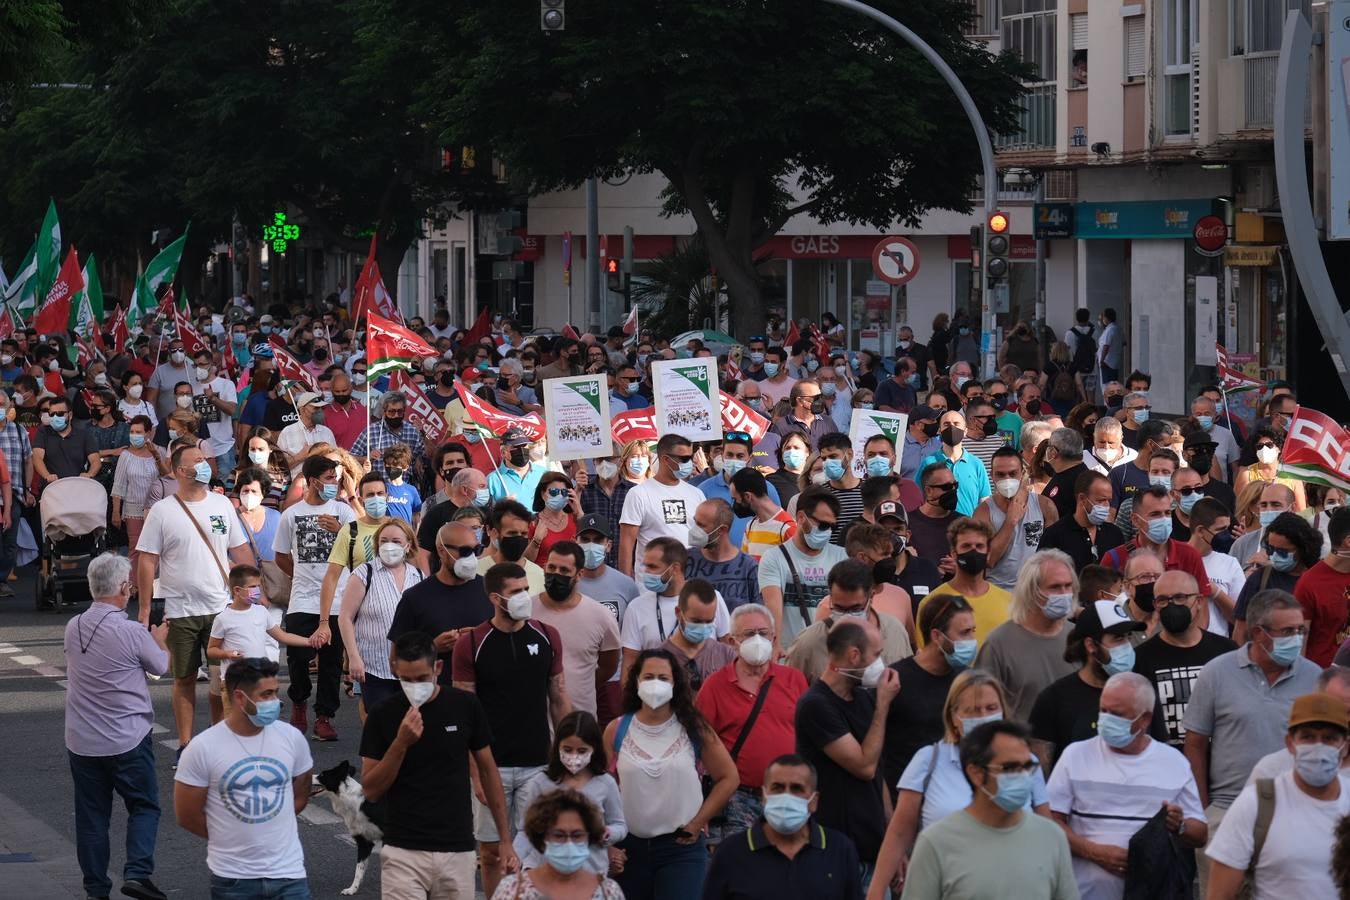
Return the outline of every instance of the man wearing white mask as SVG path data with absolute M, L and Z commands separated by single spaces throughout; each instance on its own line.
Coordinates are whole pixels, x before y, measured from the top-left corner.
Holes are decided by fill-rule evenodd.
M 1027 559 L 1038 550 L 1045 529 L 1057 521 L 1058 515 L 1054 503 L 1041 494 L 1032 493 L 1025 479 L 1025 466 L 1020 454 L 1009 446 L 995 452 L 991 460 L 991 467 L 995 493 L 981 501 L 973 516 L 976 521 L 987 522 L 994 532 L 988 551 L 986 579 L 1001 588 L 1011 589 Z
M 191 382 L 190 364 L 185 353 L 183 341 L 176 338 L 168 343 L 167 359 L 161 360 L 151 376 L 145 391 L 146 399 L 155 406 L 157 418 L 162 421 L 175 409 L 174 400 L 174 386 L 181 382 Z
M 325 443 L 336 444 L 336 439 L 332 431 L 324 423 L 324 408 L 328 404 L 319 393 L 303 392 L 294 399 L 299 416 L 299 420 L 285 427 L 278 436 L 277 445 L 293 460 L 301 458 L 309 447 L 317 443 Z
M 704 500 L 697 508 L 690 528 L 689 545 L 690 553 L 685 575 L 689 578 L 705 579 L 724 597 L 729 610 L 758 599 L 758 565 L 755 559 L 742 551 L 732 536 L 734 523 L 732 507 L 723 499 Z
M 236 388 L 231 380 L 219 375 L 210 351 L 203 351 L 195 355 L 192 387 L 194 409 L 206 426 L 208 436 L 202 445 L 204 451 L 212 460 L 217 476 L 223 478 L 234 471 L 236 461 L 233 418 L 238 405 Z
M 543 770 L 549 759 L 550 732 L 573 708 L 566 689 L 561 638 L 556 628 L 532 618 L 534 604 L 524 569 L 514 563 L 499 563 L 485 573 L 485 589 L 494 608 L 492 617 L 454 644 L 452 672 L 453 687 L 476 694 L 485 710 L 492 739 L 493 756 L 499 768 L 510 824 L 520 820 L 515 801 L 528 781 Z M 475 837 L 479 844 L 484 893 L 491 897 L 501 877 L 514 833 L 502 834 L 490 809 L 476 799 L 483 791 L 475 789 Z

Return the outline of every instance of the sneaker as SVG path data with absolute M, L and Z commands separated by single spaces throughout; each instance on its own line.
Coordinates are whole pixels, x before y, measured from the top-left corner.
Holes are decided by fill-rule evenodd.
M 7 600 L 15 598 L 15 593 L 13 589 L 8 586 L 8 584 L 0 584 L 0 599 Z
M 332 724 L 331 718 L 327 716 L 316 716 L 314 731 L 314 740 L 329 742 L 338 740 L 338 735 Z
M 307 704 L 301 703 L 294 704 L 290 718 L 290 724 L 303 733 L 308 731 Z
M 198 683 L 204 683 L 209 681 L 209 675 L 206 665 L 201 665 L 198 670 L 196 679 Z
M 141 900 L 167 900 L 167 896 L 147 878 L 138 878 L 136 879 L 128 879 L 123 885 L 120 891 L 123 895 Z

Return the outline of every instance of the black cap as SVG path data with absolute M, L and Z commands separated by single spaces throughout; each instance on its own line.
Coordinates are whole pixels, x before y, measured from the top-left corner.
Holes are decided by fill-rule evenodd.
M 1213 449 L 1217 449 L 1217 442 L 1206 432 L 1202 430 L 1198 430 L 1192 432 L 1186 436 L 1183 442 L 1183 449 L 1186 450 L 1202 447 L 1208 447 Z
M 918 404 L 912 408 L 909 414 L 909 422 L 915 422 L 929 420 L 936 421 L 940 419 L 940 413 L 936 410 L 924 404 Z
M 608 521 L 604 518 L 596 514 L 588 514 L 583 516 L 578 520 L 576 533 L 578 537 L 585 532 L 593 531 L 611 540 L 613 536 Z

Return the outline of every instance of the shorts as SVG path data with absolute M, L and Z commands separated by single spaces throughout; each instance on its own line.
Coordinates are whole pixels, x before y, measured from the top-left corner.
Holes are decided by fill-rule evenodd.
M 531 766 L 527 767 L 499 767 L 498 771 L 505 795 L 507 822 L 513 828 L 518 819 L 518 801 L 527 782 L 537 774 L 545 770 L 543 766 Z M 475 839 L 481 843 L 499 842 L 504 839 L 497 832 L 496 824 L 488 807 L 478 801 L 475 796 L 473 802 Z M 515 835 L 507 835 L 505 840 L 510 841 Z
M 194 677 L 205 658 L 205 652 L 215 615 L 211 614 L 174 618 L 170 620 L 166 643 L 171 658 L 170 675 L 176 679 Z M 212 666 L 218 673 L 220 667 Z

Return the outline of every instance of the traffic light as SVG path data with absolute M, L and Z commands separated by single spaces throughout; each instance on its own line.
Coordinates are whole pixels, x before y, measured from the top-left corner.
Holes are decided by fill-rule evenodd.
M 624 274 L 621 270 L 619 260 L 615 258 L 607 258 L 606 263 L 607 286 L 610 291 L 622 293 L 624 289 Z
M 985 244 L 985 273 L 991 285 L 1002 281 L 1007 277 L 1009 265 L 1010 237 L 1008 233 L 1010 220 L 1006 212 L 996 211 L 988 217 Z
M 541 0 L 541 30 L 545 32 L 558 32 L 565 29 L 565 0 Z

